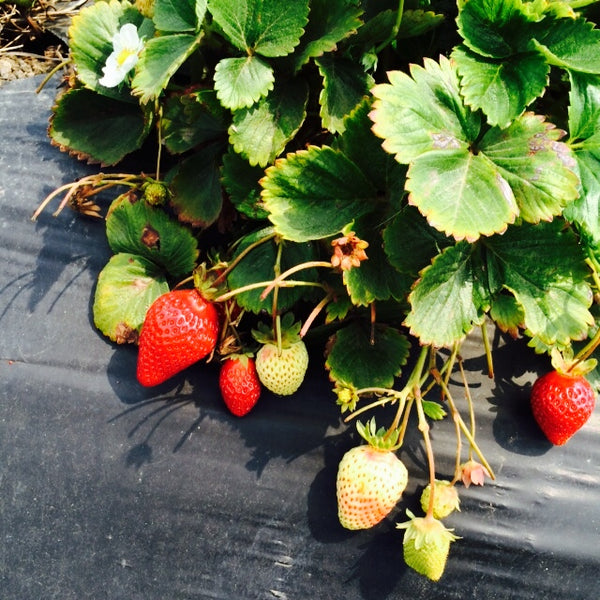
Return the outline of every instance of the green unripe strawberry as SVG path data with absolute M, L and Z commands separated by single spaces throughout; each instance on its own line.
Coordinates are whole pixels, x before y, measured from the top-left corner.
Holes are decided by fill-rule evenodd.
M 446 517 L 455 510 L 460 510 L 460 501 L 457 489 L 450 481 L 442 480 L 434 480 L 433 516 L 437 519 L 442 519 Z M 431 484 L 428 484 L 422 493 L 420 500 L 422 511 L 427 512 L 429 507 L 431 492 Z
M 450 543 L 458 539 L 442 522 L 432 517 L 416 517 L 407 511 L 411 521 L 397 525 L 398 528 L 406 529 L 403 544 L 403 552 L 405 563 L 417 572 L 434 581 L 439 581 L 444 571 L 449 551 Z
M 148 204 L 155 206 L 161 206 L 165 204 L 169 197 L 169 190 L 165 185 L 159 182 L 150 182 L 143 185 L 144 199 Z
M 280 350 L 276 344 L 270 343 L 264 344 L 256 354 L 256 370 L 261 383 L 274 394 L 285 396 L 294 394 L 302 383 L 308 366 L 308 353 L 304 342 L 298 341 L 290 346 Z

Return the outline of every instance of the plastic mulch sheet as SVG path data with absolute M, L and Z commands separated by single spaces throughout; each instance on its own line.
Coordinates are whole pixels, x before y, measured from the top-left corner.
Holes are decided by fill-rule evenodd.
M 402 559 L 402 533 L 394 524 L 405 520 L 406 507 L 418 511 L 415 499 L 426 482 L 425 454 L 415 427 L 400 454 L 412 473 L 405 501 L 384 523 L 366 532 L 347 532 L 337 522 L 334 479 L 341 455 L 358 441 L 353 425 L 343 425 L 319 355 L 314 356 L 308 378 L 295 398 L 281 399 L 265 394 L 256 409 L 242 420 L 229 415 L 220 401 L 215 366 L 195 366 L 158 389 L 143 390 L 135 381 L 136 348 L 113 346 L 94 329 L 91 312 L 95 278 L 109 256 L 102 221 L 84 220 L 68 209 L 53 218 L 54 204 L 34 223 L 29 218 L 41 200 L 58 186 L 95 171 L 51 146 L 45 133 L 56 80 L 36 96 L 37 78 L 6 84 L 0 92 L 0 597 L 4 600 L 94 599 L 153 600 L 221 599 L 225 600 L 390 599 L 597 599 L 600 580 L 600 418 L 598 410 L 580 433 L 563 448 L 551 447 L 531 418 L 528 400 L 530 384 L 547 363 L 524 345 L 494 334 L 496 378 L 488 379 L 482 349 L 476 340 L 465 345 L 465 360 L 478 419 L 477 439 L 498 478 L 482 487 L 460 488 L 463 509 L 445 521 L 462 539 L 453 544 L 444 577 L 434 584 L 406 567 Z M 439 477 L 452 477 L 455 448 L 450 418 L 431 427 Z M 454 387 L 459 402 L 465 397 L 457 381 Z

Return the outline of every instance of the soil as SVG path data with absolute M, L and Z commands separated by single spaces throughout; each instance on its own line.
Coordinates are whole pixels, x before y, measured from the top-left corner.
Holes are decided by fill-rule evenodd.
M 0 86 L 10 81 L 24 78 L 43 73 L 48 73 L 64 61 L 68 53 L 66 41 L 66 32 L 71 18 L 78 8 L 83 5 L 84 1 L 75 2 L 62 0 L 35 0 L 29 8 L 24 8 L 14 3 L 0 0 Z M 23 4 L 24 0 L 18 3 Z

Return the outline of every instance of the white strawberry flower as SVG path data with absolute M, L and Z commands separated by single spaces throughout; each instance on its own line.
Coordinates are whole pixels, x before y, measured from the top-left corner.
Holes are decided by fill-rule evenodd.
M 128 23 L 123 25 L 120 29 L 113 37 L 113 51 L 108 57 L 105 65 L 102 70 L 104 75 L 98 82 L 105 87 L 115 87 L 121 83 L 138 62 L 139 55 L 145 45 L 143 41 L 138 35 L 137 27 L 133 23 Z

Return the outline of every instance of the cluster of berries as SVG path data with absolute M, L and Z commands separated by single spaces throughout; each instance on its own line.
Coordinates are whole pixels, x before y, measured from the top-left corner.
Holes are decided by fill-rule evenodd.
M 222 324 L 222 311 L 196 288 L 170 291 L 157 298 L 148 310 L 140 335 L 137 374 L 138 381 L 145 386 L 158 385 L 202 359 L 212 356 L 217 347 Z M 377 430 L 372 418 L 366 426 L 357 422 L 357 429 L 366 442 L 347 451 L 339 464 L 336 485 L 339 522 L 349 530 L 369 529 L 380 523 L 395 509 L 407 485 L 408 471 L 396 454 L 398 437 L 383 429 Z M 219 385 L 224 402 L 233 415 L 244 416 L 257 404 L 263 386 L 279 396 L 293 395 L 303 381 L 308 363 L 307 347 L 298 335 L 298 323 L 279 329 L 277 338 L 266 328 L 252 332 L 260 347 L 255 355 L 244 353 L 225 353 L 220 370 Z M 532 413 L 547 437 L 553 444 L 562 445 L 587 422 L 595 406 L 595 392 L 583 374 L 596 364 L 591 361 L 567 362 L 557 355 L 554 370 L 539 378 L 533 386 L 531 398 Z M 406 565 L 436 582 L 444 572 L 451 542 L 459 538 L 440 521 L 460 506 L 455 482 L 436 480 L 425 488 L 421 496 L 421 506 L 426 515 L 419 518 L 407 510 L 409 520 L 396 526 L 404 531 L 403 552 Z M 461 467 L 463 483 L 482 485 L 487 471 L 480 463 L 470 460 Z
M 140 336 L 137 369 L 137 380 L 144 386 L 156 386 L 199 361 L 212 355 L 216 349 L 220 330 L 220 311 L 195 288 L 173 290 L 158 297 L 148 309 Z M 219 384 L 223 399 L 229 410 L 236 416 L 245 416 L 256 404 L 261 394 L 261 384 L 276 395 L 292 395 L 302 383 L 308 364 L 308 355 L 305 344 L 293 331 L 281 345 L 264 337 L 258 337 L 263 341 L 255 357 L 248 354 L 230 354 L 225 357 L 220 367 Z

